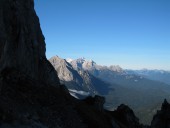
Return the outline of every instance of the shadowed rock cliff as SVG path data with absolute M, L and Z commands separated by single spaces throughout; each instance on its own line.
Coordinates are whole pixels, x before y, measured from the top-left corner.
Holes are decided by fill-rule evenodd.
M 154 116 L 152 121 L 151 124 L 151 128 L 170 128 L 170 105 L 165 98 L 163 105 L 162 103 L 162 105 L 161 110 L 158 110 L 156 115 Z
M 11 69 L 16 70 L 35 80 L 50 84 L 55 86 L 59 85 L 59 81 L 56 73 L 51 65 L 47 60 L 45 54 L 45 50 L 46 50 L 45 46 L 44 37 L 40 28 L 39 20 L 34 10 L 34 4 L 33 0 L 0 0 L 0 55 L 0 71 L 2 71 L 7 69 Z
M 123 104 L 119 105 L 121 106 L 118 106 L 117 110 L 116 110 L 112 112 L 113 117 L 118 120 L 122 124 L 129 128 L 142 128 L 142 125 L 140 125 L 139 120 L 135 115 L 133 111 L 134 110 L 132 110 L 127 106 Z

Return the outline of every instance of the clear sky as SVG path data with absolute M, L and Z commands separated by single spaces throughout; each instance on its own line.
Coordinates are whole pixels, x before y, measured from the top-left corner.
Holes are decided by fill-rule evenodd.
M 137 69 L 145 68 L 152 69 L 163 69 L 170 70 L 170 0 L 35 0 L 35 8 L 40 20 L 41 27 L 44 35 L 46 39 L 46 52 L 47 58 L 57 55 L 63 58 L 77 58 L 84 57 L 88 59 L 92 59 L 99 64 L 104 65 L 119 65 L 124 68 Z

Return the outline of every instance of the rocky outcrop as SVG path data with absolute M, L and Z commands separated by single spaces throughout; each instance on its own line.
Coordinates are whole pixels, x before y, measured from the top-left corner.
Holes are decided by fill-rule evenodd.
M 30 77 L 32 79 L 46 83 L 57 86 L 59 85 L 59 81 L 57 75 L 55 71 L 51 65 L 47 60 L 45 54 L 45 49 L 46 51 L 45 44 L 44 39 L 45 39 L 40 28 L 39 20 L 34 10 L 34 4 L 33 0 L 0 0 L 0 30 L 1 28 L 0 35 L 0 73 L 4 70 L 15 70 L 26 76 Z
M 123 104 L 119 105 L 121 106 L 118 106 L 117 110 L 116 110 L 112 112 L 112 116 L 119 122 L 122 127 L 123 127 L 122 125 L 126 126 L 128 128 L 140 128 L 144 127 L 139 123 L 139 120 L 135 115 L 133 111 L 134 110 L 132 110 L 127 106 Z
M 170 105 L 165 98 L 163 105 L 162 103 L 162 105 L 161 110 L 158 110 L 156 115 L 154 116 L 152 121 L 151 124 L 151 128 L 170 128 Z

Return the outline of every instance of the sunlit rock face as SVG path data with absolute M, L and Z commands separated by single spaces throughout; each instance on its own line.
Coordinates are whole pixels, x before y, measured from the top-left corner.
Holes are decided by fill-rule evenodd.
M 46 49 L 45 47 L 45 43 L 44 41 L 45 39 L 40 28 L 39 20 L 34 10 L 34 4 L 33 0 L 0 0 L 0 35 L 0 71 L 3 71 L 5 69 L 13 69 L 18 71 L 26 75 L 32 79 L 53 85 L 58 85 L 59 81 L 57 75 L 55 71 L 51 65 L 47 60 L 45 54 Z
M 78 94 L 80 99 L 90 95 L 93 96 L 97 94 L 100 95 L 106 94 L 105 95 L 111 90 L 110 86 L 111 85 L 97 78 L 92 75 L 87 71 L 80 69 L 75 70 L 71 64 L 66 61 L 66 60 L 61 58 L 57 56 L 54 56 L 50 58 L 49 61 L 53 66 L 57 72 L 61 83 L 66 85 L 66 87 L 70 90 L 71 94 Z M 83 94 L 83 97 L 79 95 L 80 93 Z M 86 95 L 87 94 L 89 95 Z M 76 97 L 77 99 L 77 96 Z

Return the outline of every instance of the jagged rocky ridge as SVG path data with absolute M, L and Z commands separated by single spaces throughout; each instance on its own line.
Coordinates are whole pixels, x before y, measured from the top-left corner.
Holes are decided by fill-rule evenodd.
M 91 83 L 90 79 L 83 79 L 83 75 L 82 75 L 83 73 L 80 74 L 78 71 L 74 70 L 72 66 L 65 60 L 60 58 L 61 57 L 55 56 L 49 59 L 50 62 L 53 66 L 54 67 L 58 74 L 58 76 L 60 80 L 60 82 L 66 85 L 68 89 L 73 90 L 89 92 L 91 95 L 95 95 L 97 93 L 94 87 Z M 87 76 L 90 75 L 86 72 L 84 72 L 85 76 L 89 77 Z
M 70 63 L 69 63 L 64 59 L 61 58 L 57 56 L 54 56 L 49 59 L 50 62 L 53 66 L 57 72 L 61 83 L 65 84 L 69 90 L 71 94 L 72 94 L 76 97 L 82 99 L 80 98 L 84 98 L 90 95 L 93 96 L 98 94 L 99 95 L 107 95 L 109 92 L 110 91 L 114 89 L 109 86 L 111 86 L 110 84 L 103 81 L 97 78 L 92 75 L 87 71 L 82 70 L 82 69 L 75 70 Z M 78 93 L 81 92 L 83 93 Z
M 60 84 L 57 74 L 55 70 L 52 66 L 47 60 L 45 54 L 45 45 L 44 38 L 41 31 L 39 21 L 37 16 L 34 10 L 34 0 L 0 0 L 0 29 L 1 27 L 0 36 L 0 127 L 3 128 L 50 128 L 83 128 L 88 127 L 95 128 L 109 128 L 113 127 L 122 128 L 123 124 L 113 115 L 109 112 L 103 109 L 104 98 L 99 96 L 82 101 L 76 100 L 75 98 L 71 97 L 66 87 Z M 125 128 L 129 126 L 124 125 Z
M 165 98 L 163 105 L 162 103 L 162 105 L 161 110 L 157 111 L 157 113 L 153 118 L 152 122 L 151 123 L 151 128 L 169 128 L 170 126 L 170 105 Z

